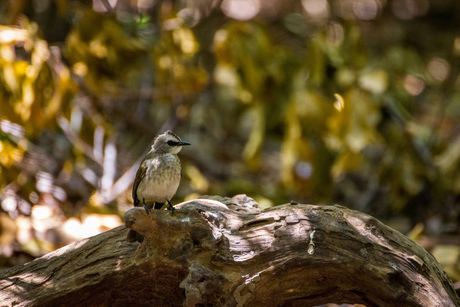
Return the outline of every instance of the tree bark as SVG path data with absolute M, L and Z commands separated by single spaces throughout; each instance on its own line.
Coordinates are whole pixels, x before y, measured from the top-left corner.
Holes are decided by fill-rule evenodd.
M 460 306 L 460 301 L 448 277 L 434 258 L 425 249 L 398 232 L 386 226 L 371 216 L 339 206 L 300 205 L 295 202 L 261 211 L 252 199 L 241 195 L 231 199 L 200 199 L 179 204 L 174 212 L 154 210 L 148 216 L 143 208 L 131 208 L 125 215 L 126 225 L 74 243 L 21 266 L 17 266 L 0 272 L 0 306 L 130 306 L 312 306 L 330 303 L 359 303 L 368 306 Z M 128 227 L 144 235 L 144 242 L 131 244 L 126 241 Z

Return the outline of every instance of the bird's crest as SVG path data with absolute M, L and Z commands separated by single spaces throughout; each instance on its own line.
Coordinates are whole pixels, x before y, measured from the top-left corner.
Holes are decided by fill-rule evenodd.
M 181 141 L 180 137 L 178 136 L 173 132 L 169 130 L 168 130 L 162 135 L 167 135 L 171 136 L 177 140 L 177 141 Z

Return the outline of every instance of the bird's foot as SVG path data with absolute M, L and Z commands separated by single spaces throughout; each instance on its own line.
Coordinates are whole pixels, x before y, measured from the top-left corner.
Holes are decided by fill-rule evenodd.
M 144 203 L 143 206 L 147 214 L 149 215 L 152 209 L 152 208 L 148 206 Z
M 169 200 L 166 202 L 168 203 L 168 207 L 167 210 L 171 210 L 171 213 L 173 216 L 175 209 Z
M 145 198 L 143 198 L 143 206 L 147 214 L 149 215 L 152 208 L 146 205 L 145 200 Z

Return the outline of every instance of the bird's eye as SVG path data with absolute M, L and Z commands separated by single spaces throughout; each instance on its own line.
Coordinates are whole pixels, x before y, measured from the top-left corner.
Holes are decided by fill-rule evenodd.
M 166 143 L 170 146 L 176 146 L 180 143 L 178 142 L 177 142 L 170 140 Z

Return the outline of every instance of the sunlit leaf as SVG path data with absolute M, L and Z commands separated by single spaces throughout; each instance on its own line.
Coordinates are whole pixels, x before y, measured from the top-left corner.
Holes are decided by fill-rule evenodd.
M 263 107 L 259 104 L 252 108 L 253 125 L 249 135 L 249 138 L 247 142 L 243 151 L 243 156 L 248 163 L 252 167 L 257 167 L 258 163 L 257 155 L 259 151 L 262 144 L 265 132 L 265 115 Z
M 191 180 L 191 184 L 193 188 L 197 191 L 201 193 L 206 193 L 209 188 L 210 184 L 208 180 L 202 174 L 199 169 L 192 165 L 187 165 L 185 168 L 185 172 L 184 172 Z
M 459 170 L 460 166 L 460 138 L 458 138 L 452 142 L 448 148 L 440 155 L 435 158 L 436 165 L 445 178 L 448 183 L 452 184 L 453 191 L 460 192 L 460 174 Z
M 0 164 L 1 164 L 6 167 L 11 167 L 13 164 L 22 160 L 24 154 L 24 150 L 19 147 L 14 146 L 8 142 L 1 142 L 0 151 Z
M 173 38 L 177 45 L 179 45 L 183 53 L 188 54 L 192 54 L 196 53 L 199 48 L 199 44 L 198 43 L 195 39 L 193 33 L 190 29 L 184 28 L 180 28 L 173 31 Z
M 331 170 L 332 176 L 336 178 L 343 174 L 357 171 L 362 164 L 363 160 L 362 155 L 355 153 L 351 151 L 344 151 L 337 157 Z
M 301 125 L 300 124 L 296 107 L 293 105 L 289 105 L 286 114 L 286 133 L 282 143 L 281 152 L 281 176 L 283 183 L 287 186 L 292 185 L 294 178 L 293 176 L 294 166 L 297 161 L 299 156 L 299 152 L 298 143 L 302 137 Z
M 387 89 L 389 80 L 388 73 L 382 69 L 376 69 L 378 70 L 367 71 L 362 73 L 359 78 L 359 83 L 362 88 L 372 93 L 376 94 L 380 94 L 384 93 Z

